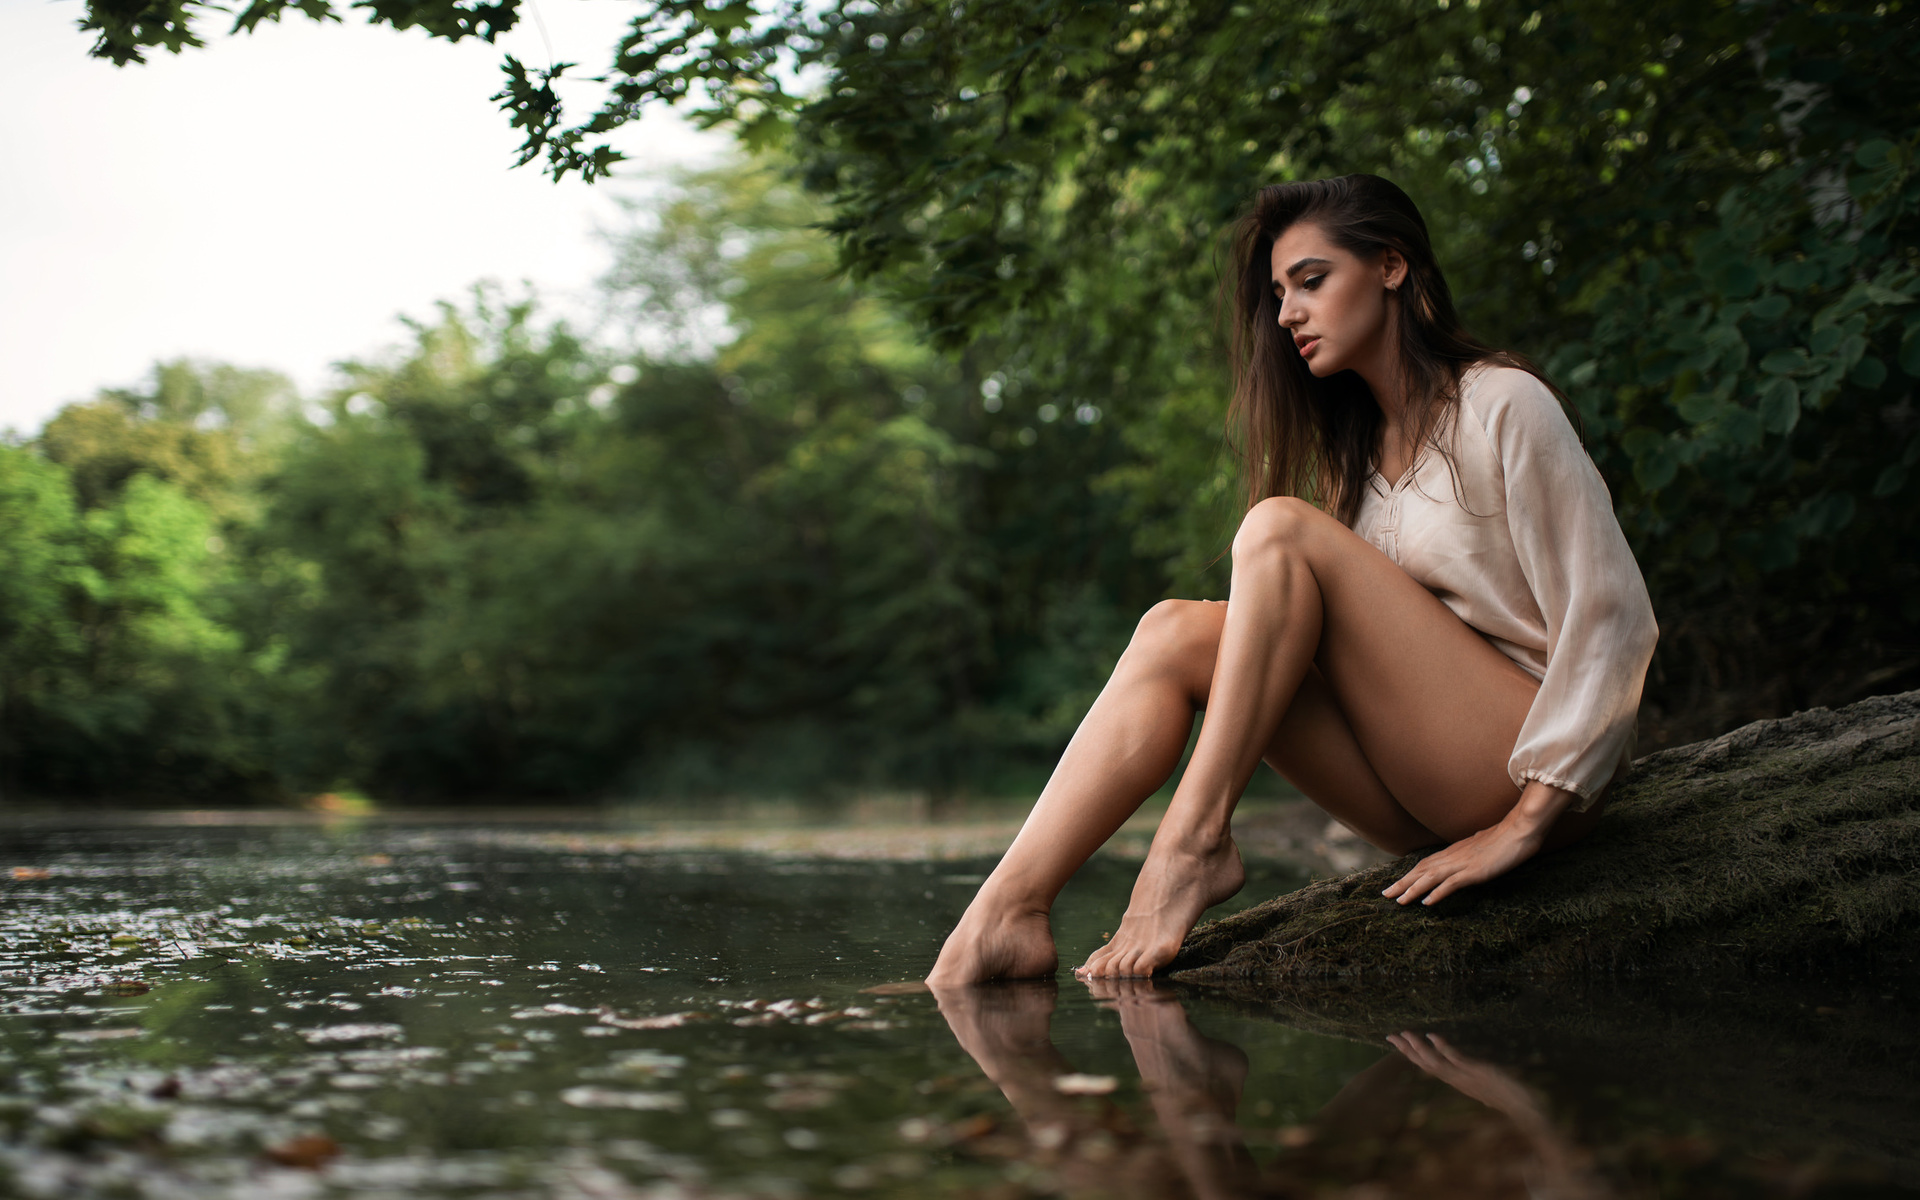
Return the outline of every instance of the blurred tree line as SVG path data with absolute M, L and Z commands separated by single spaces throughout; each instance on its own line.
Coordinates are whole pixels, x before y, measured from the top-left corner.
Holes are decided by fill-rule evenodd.
M 675 338 L 642 361 L 611 365 L 514 305 L 445 315 L 406 361 L 361 367 L 324 426 L 176 416 L 162 396 L 104 398 L 98 428 L 181 426 L 152 442 L 229 465 L 90 467 L 51 435 L 16 452 L 14 502 L 59 536 L 17 624 L 47 665 L 7 670 L 6 714 L 25 704 L 75 745 L 140 720 L 176 723 L 174 759 L 235 780 L 352 780 L 409 793 L 724 785 L 761 764 L 787 778 L 963 782 L 1055 751 L 1142 607 L 1163 594 L 1219 594 L 1234 488 L 1221 442 L 1224 364 L 1214 308 L 1223 230 L 1259 183 L 1363 169 L 1394 177 L 1422 202 L 1466 315 L 1484 335 L 1537 356 L 1569 390 L 1653 590 L 1664 633 L 1643 714 L 1649 748 L 1751 718 L 1920 684 L 1920 422 L 1912 392 L 1920 373 L 1920 26 L 1912 1 L 1665 0 L 1624 9 L 1595 0 L 1318 0 L 1272 7 L 1213 0 L 723 0 L 645 0 L 585 116 L 560 103 L 565 64 L 537 72 L 509 58 L 501 103 L 547 170 L 600 175 L 617 164 L 616 130 L 657 101 L 738 131 L 761 165 L 696 182 L 620 255 L 614 298 Z M 194 42 L 195 0 L 92 0 L 96 52 L 119 61 Z M 382 0 L 368 18 L 450 39 L 492 36 L 519 19 L 516 1 Z M 254 0 L 235 28 L 280 16 L 287 0 Z M 118 548 L 166 544 L 196 565 Z
M 0 586 L 12 588 L 0 655 L 0 755 L 8 793 L 252 797 L 358 787 L 383 798 L 590 796 L 899 785 L 999 789 L 1039 767 L 1063 743 L 1161 576 L 1132 553 L 1116 499 L 1089 488 L 1123 456 L 1101 411 L 1009 410 L 1022 381 L 929 349 L 900 310 L 833 276 L 833 248 L 782 160 L 758 160 L 688 178 L 617 247 L 606 298 L 657 350 L 619 359 L 490 288 L 412 328 L 405 353 L 344 366 L 342 387 L 307 409 L 277 375 L 181 361 L 157 368 L 152 384 L 65 408 L 34 441 L 0 449 Z

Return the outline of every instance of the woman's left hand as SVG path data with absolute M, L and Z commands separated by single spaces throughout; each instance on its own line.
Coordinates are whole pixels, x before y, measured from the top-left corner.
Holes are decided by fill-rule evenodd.
M 1497 877 L 1536 854 L 1557 817 L 1573 802 L 1576 794 L 1535 781 L 1529 783 L 1519 802 L 1502 821 L 1425 858 L 1382 893 L 1404 905 L 1418 900 L 1429 906 L 1458 890 Z

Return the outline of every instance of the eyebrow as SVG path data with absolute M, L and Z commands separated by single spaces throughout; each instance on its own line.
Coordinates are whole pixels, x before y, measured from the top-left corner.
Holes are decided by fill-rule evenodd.
M 1309 266 L 1320 265 L 1332 265 L 1331 260 L 1315 257 L 1306 257 L 1296 262 L 1284 272 L 1285 277 L 1291 278 L 1296 275 L 1303 269 Z M 1281 280 L 1276 278 L 1272 282 L 1273 286 L 1278 288 L 1281 284 Z

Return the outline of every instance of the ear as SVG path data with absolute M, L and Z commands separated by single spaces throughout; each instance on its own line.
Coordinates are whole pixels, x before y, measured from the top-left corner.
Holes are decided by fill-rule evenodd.
M 1404 282 L 1409 272 L 1408 264 L 1403 255 L 1396 249 L 1389 247 L 1382 253 L 1381 264 L 1384 285 L 1390 291 L 1397 290 Z

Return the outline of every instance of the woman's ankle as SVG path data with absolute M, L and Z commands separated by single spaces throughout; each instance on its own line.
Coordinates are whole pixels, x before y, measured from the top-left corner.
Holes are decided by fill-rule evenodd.
M 1234 847 L 1229 819 L 1204 818 L 1199 820 L 1174 823 L 1163 821 L 1153 840 L 1154 846 L 1167 851 L 1200 858 L 1216 857 Z
M 1011 917 L 1049 916 L 1053 897 L 1048 891 L 1017 879 L 999 879 L 991 876 L 982 886 L 969 906 L 970 910 L 978 910 L 982 913 Z

